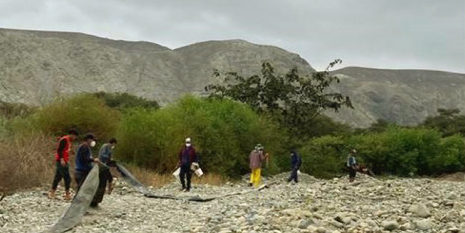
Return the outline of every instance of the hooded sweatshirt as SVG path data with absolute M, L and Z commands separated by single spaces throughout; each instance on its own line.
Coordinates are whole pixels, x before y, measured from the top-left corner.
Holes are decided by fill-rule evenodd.
M 83 172 L 87 172 L 91 170 L 92 168 L 92 164 L 93 160 L 92 153 L 91 149 L 89 145 L 85 143 L 84 143 L 80 145 L 79 146 L 77 150 L 76 159 L 75 170 L 78 171 Z
M 292 170 L 293 169 L 299 169 L 301 165 L 302 161 L 301 163 L 301 159 L 300 157 L 296 152 L 292 152 L 291 161 Z

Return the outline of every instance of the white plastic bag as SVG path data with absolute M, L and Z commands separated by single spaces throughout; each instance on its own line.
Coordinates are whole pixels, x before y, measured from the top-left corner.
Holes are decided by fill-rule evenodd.
M 180 173 L 180 168 L 178 168 L 171 174 L 177 179 L 179 179 Z
M 191 170 L 194 171 L 198 169 L 199 168 L 200 168 L 198 163 L 194 162 L 193 162 L 190 167 Z
M 199 177 L 201 177 L 203 174 L 203 172 L 201 168 L 197 168 L 199 169 L 195 170 L 195 174 Z

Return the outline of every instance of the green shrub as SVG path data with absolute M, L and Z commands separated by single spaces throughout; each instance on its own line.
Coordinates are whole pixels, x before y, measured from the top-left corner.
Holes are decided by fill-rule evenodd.
M 123 118 L 118 132 L 119 144 L 116 153 L 118 158 L 144 166 L 155 169 L 160 172 L 169 172 L 173 170 L 178 160 L 178 154 L 183 144 L 185 137 L 191 137 L 200 157 L 203 170 L 230 176 L 235 176 L 246 173 L 248 169 L 248 155 L 257 143 L 263 144 L 272 155 L 282 155 L 282 139 L 286 137 L 273 122 L 258 115 L 246 105 L 230 100 L 201 99 L 190 96 L 186 96 L 177 102 L 158 110 L 134 109 L 126 113 Z M 279 171 L 275 159 L 272 159 L 266 172 L 274 172 Z
M 118 125 L 120 116 L 119 112 L 105 105 L 103 101 L 93 96 L 87 95 L 78 95 L 70 98 L 59 100 L 41 108 L 31 115 L 26 118 L 14 119 L 11 126 L 12 131 L 23 133 L 31 131 L 37 131 L 53 135 L 61 135 L 66 134 L 69 129 L 76 129 L 82 134 L 89 132 L 94 133 L 98 139 L 104 140 L 110 137 L 114 136 Z
M 364 164 L 370 168 L 377 174 L 391 174 L 403 176 L 416 175 L 433 175 L 448 172 L 455 172 L 463 170 L 465 166 L 465 146 L 464 139 L 458 135 L 445 138 L 441 138 L 441 133 L 437 130 L 421 128 L 404 128 L 391 126 L 382 132 L 373 132 L 364 134 L 342 137 L 325 136 L 311 140 L 302 148 L 302 154 L 305 166 L 303 170 L 317 176 L 324 177 L 337 175 L 339 171 L 344 170 L 346 158 L 348 153 L 351 148 L 356 148 L 358 151 L 357 159 L 360 164 Z
M 345 158 L 341 152 L 344 146 L 344 141 L 341 137 L 335 136 L 324 136 L 322 137 L 313 139 L 308 143 L 300 150 L 300 154 L 303 162 L 302 166 L 300 170 L 304 172 L 308 173 L 317 177 L 328 178 L 340 174 L 343 170 L 345 162 Z
M 149 108 L 158 109 L 159 105 L 156 101 L 152 100 L 148 100 L 144 98 L 139 97 L 125 93 L 111 93 L 100 92 L 92 94 L 98 98 L 103 100 L 107 106 L 118 109 L 119 110 L 123 110 L 129 108 L 139 107 L 144 108 Z
M 440 153 L 433 157 L 429 158 L 428 164 L 434 172 L 434 174 L 449 173 L 463 170 L 465 167 L 465 139 L 458 135 L 451 136 L 441 139 L 440 148 Z

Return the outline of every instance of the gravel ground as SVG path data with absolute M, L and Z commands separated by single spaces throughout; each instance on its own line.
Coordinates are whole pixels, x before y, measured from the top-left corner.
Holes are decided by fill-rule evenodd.
M 226 197 L 204 203 L 156 199 L 147 198 L 121 183 L 111 195 L 106 195 L 99 208 L 89 210 L 80 224 L 69 232 L 342 232 L 465 232 L 465 183 L 430 179 L 400 179 L 378 180 L 362 175 L 352 184 L 348 183 L 346 178 L 327 180 L 320 180 L 304 174 L 299 184 L 287 184 L 284 180 L 287 174 L 282 174 L 264 181 L 275 183 L 268 188 L 260 191 L 252 191 L 242 195 Z M 54 224 L 67 207 L 69 202 L 47 199 L 42 189 L 13 194 L 0 202 L 0 232 L 42 232 Z M 243 184 L 228 184 L 221 186 L 198 185 L 189 193 L 179 193 L 180 184 L 172 183 L 160 189 L 153 189 L 154 193 L 182 196 L 192 196 L 211 197 L 253 189 Z

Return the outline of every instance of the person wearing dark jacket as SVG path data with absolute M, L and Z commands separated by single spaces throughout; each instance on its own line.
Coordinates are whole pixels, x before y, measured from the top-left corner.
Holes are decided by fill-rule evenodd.
M 71 178 L 69 174 L 69 155 L 72 150 L 72 143 L 77 137 L 79 133 L 75 130 L 70 130 L 68 135 L 63 136 L 59 139 L 57 148 L 55 156 L 55 163 L 56 169 L 54 178 L 52 183 L 52 187 L 48 195 L 49 199 L 54 199 L 56 190 L 59 183 L 64 178 L 65 187 L 65 191 L 64 200 L 71 200 L 70 188 Z
M 182 191 L 189 192 L 191 188 L 191 179 L 192 175 L 191 168 L 192 163 L 197 162 L 198 162 L 196 152 L 194 147 L 192 146 L 190 138 L 186 138 L 185 143 L 185 144 L 179 153 L 179 159 L 178 166 L 180 166 L 180 180 L 182 187 Z
M 105 189 L 108 183 L 108 194 L 110 194 L 112 190 L 112 184 L 113 178 L 110 171 L 110 167 L 114 167 L 115 163 L 112 159 L 112 154 L 113 150 L 117 143 L 117 141 L 115 138 L 111 138 L 108 143 L 103 144 L 99 151 L 99 159 L 101 163 L 99 167 L 99 183 L 97 191 L 92 202 L 94 205 L 98 205 L 98 203 L 102 202 L 105 193 Z
M 77 150 L 75 164 L 75 180 L 77 184 L 77 189 L 76 193 L 78 193 L 81 186 L 84 181 L 91 170 L 93 166 L 92 165 L 93 162 L 99 162 L 98 158 L 92 158 L 92 152 L 91 148 L 95 146 L 96 142 L 95 141 L 95 136 L 92 134 L 87 134 L 84 138 L 84 140 L 79 146 Z
M 288 182 L 291 182 L 293 179 L 297 184 L 298 182 L 298 170 L 299 170 L 302 163 L 301 157 L 298 155 L 296 151 L 292 151 L 291 154 L 291 173 L 289 179 L 288 177 Z

